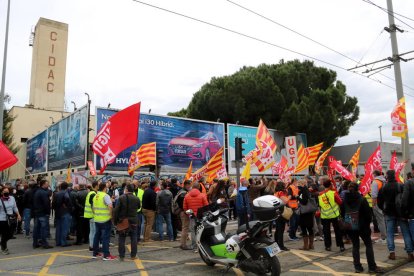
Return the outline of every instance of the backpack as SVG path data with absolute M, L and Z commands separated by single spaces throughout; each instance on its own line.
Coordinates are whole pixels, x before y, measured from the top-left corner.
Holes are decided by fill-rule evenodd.
M 405 217 L 406 212 L 402 210 L 404 209 L 402 207 L 403 203 L 402 196 L 403 196 L 402 189 L 401 185 L 397 183 L 397 193 L 395 197 L 395 207 L 398 219 L 399 218 Z
M 178 202 L 177 203 L 179 197 L 184 193 L 186 193 L 186 191 L 184 190 L 180 190 L 174 198 L 172 204 L 172 213 L 175 215 L 179 215 L 182 210 L 179 205 Z
M 363 199 L 361 198 L 358 203 L 357 207 L 355 208 L 351 208 L 347 205 L 345 203 L 345 213 L 342 219 L 341 226 L 342 230 L 354 231 L 358 231 L 359 229 L 359 210 Z

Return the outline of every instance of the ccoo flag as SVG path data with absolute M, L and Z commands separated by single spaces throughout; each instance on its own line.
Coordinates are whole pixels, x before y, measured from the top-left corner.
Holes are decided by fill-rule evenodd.
M 113 163 L 119 153 L 127 148 L 136 144 L 138 140 L 138 135 L 140 111 L 140 103 L 138 103 L 125 108 L 109 118 L 107 122 L 100 128 L 92 144 L 92 146 L 94 153 L 101 157 L 101 166 L 100 173 L 103 173 L 107 165 Z

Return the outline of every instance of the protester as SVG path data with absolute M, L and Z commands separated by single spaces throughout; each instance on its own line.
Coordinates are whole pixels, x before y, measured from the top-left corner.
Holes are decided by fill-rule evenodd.
M 177 234 L 179 229 L 181 229 L 181 221 L 179 216 L 175 214 L 171 213 L 170 212 L 171 217 L 171 221 L 173 233 L 173 240 L 175 241 L 177 238 Z M 179 184 L 178 180 L 176 178 L 172 178 L 170 183 L 168 183 L 169 191 L 172 193 L 173 199 L 181 189 L 181 187 L 177 184 Z
M 248 191 L 249 182 L 247 180 L 243 180 L 239 189 L 237 193 L 236 202 L 236 208 L 238 216 L 238 226 L 240 226 L 246 224 L 249 220 L 249 219 L 251 212 L 251 206 Z
M 17 225 L 9 219 L 8 216 L 15 215 L 17 216 L 17 221 L 21 221 L 21 217 L 14 197 L 9 194 L 9 188 L 3 188 L 0 192 L 1 197 L 0 198 L 1 203 L 0 206 L 0 230 L 1 240 L 0 242 L 1 246 L 1 250 L 4 255 L 8 255 L 9 253 L 7 244 L 8 240 L 12 237 L 14 228 Z
M 318 197 L 320 192 L 324 190 L 322 183 L 323 178 L 321 178 L 317 181 L 313 181 L 313 179 L 309 177 L 307 177 L 308 187 L 309 190 L 313 199 L 317 202 L 318 202 Z M 321 211 L 317 211 L 315 214 L 314 218 L 313 227 L 314 234 L 315 236 L 319 236 L 319 240 L 323 241 L 323 228 L 321 223 L 320 212 Z M 315 237 L 314 241 L 318 240 Z
M 384 186 L 380 191 L 378 195 L 378 206 L 384 213 L 387 231 L 387 245 L 389 252 L 389 260 L 395 260 L 396 258 L 395 251 L 394 234 L 393 228 L 399 224 L 403 237 L 406 251 L 408 255 L 408 259 L 411 261 L 414 260 L 413 251 L 413 245 L 409 229 L 408 224 L 407 218 L 402 216 L 402 209 L 398 210 L 396 203 L 396 198 L 397 194 L 402 193 L 402 187 L 397 181 L 395 177 L 395 170 L 387 170 L 386 177 L 387 181 Z
M 408 224 L 410 233 L 411 239 L 414 245 L 414 179 L 410 178 L 404 185 L 403 193 L 402 198 L 402 209 L 407 211 Z M 414 261 L 414 259 L 410 256 L 409 255 L 410 261 Z
M 289 221 L 289 228 L 288 232 L 289 234 L 288 236 L 290 241 L 298 241 L 299 239 L 296 235 L 297 230 L 299 225 L 298 222 L 299 218 L 295 211 L 298 207 L 298 193 L 299 191 L 297 185 L 297 180 L 293 178 L 290 184 L 287 189 L 288 197 L 289 198 L 288 205 L 293 211 L 293 213 Z
M 261 180 L 256 180 L 256 182 L 253 178 L 249 178 L 248 180 L 249 184 L 248 189 L 249 200 L 250 206 L 253 206 L 253 201 L 257 198 L 261 196 L 261 192 L 264 190 L 267 185 L 267 181 L 266 177 L 262 177 Z M 250 213 L 250 219 L 253 220 L 255 219 L 253 213 Z
M 142 187 L 138 180 L 133 180 L 133 183 L 135 188 L 134 195 L 139 199 L 141 204 L 137 211 L 137 240 L 138 244 L 140 242 L 142 233 L 144 229 L 143 224 L 144 226 L 144 217 L 142 213 L 142 202 L 144 191 L 142 188 Z
M 284 245 L 284 241 L 283 236 L 286 226 L 287 220 L 281 216 L 279 216 L 276 220 L 276 230 L 274 234 L 274 238 L 278 245 L 281 250 L 285 251 L 289 251 L 289 249 Z M 287 192 L 285 188 L 285 184 L 281 181 L 277 181 L 274 195 L 283 201 L 284 205 L 286 206 L 289 200 Z
M 96 232 L 94 238 L 93 249 L 93 253 L 92 258 L 96 259 L 98 257 L 102 256 L 99 252 L 99 244 L 102 243 L 103 259 L 105 261 L 109 261 L 116 260 L 116 258 L 110 254 L 109 247 L 110 239 L 112 224 L 111 220 L 112 216 L 112 211 L 113 207 L 111 197 L 106 193 L 107 187 L 105 183 L 99 184 L 97 195 L 96 193 L 93 199 L 93 207 L 94 217 Z
M 23 196 L 23 204 L 24 208 L 23 212 L 24 230 L 25 236 L 26 238 L 30 238 L 31 229 L 31 225 L 30 225 L 33 214 L 32 215 L 33 205 L 33 197 L 34 193 L 38 187 L 38 183 L 34 181 L 30 181 L 29 183 L 29 187 L 25 192 Z
M 331 237 L 331 230 L 330 228 L 332 223 L 334 230 L 335 234 L 336 244 L 340 249 L 341 252 L 345 251 L 344 243 L 342 239 L 342 234 L 339 228 L 338 219 L 340 215 L 340 206 L 343 202 L 337 192 L 332 189 L 334 189 L 331 180 L 324 178 L 322 181 L 325 190 L 321 192 L 318 197 L 319 207 L 320 205 L 321 220 L 323 228 L 325 249 L 327 251 L 331 251 L 332 240 Z
M 15 198 L 18 210 L 19 210 L 19 214 L 22 214 L 23 216 L 24 210 L 24 203 L 23 199 L 25 191 L 24 183 L 19 180 L 17 180 L 16 183 L 16 187 L 13 192 L 13 197 Z M 22 220 L 19 220 L 17 224 L 16 234 L 21 234 L 23 233 L 22 226 Z
M 157 218 L 157 227 L 159 234 L 159 241 L 163 241 L 164 237 L 163 222 L 165 222 L 167 230 L 168 237 L 170 242 L 174 241 L 171 217 L 171 209 L 173 197 L 172 193 L 167 189 L 168 185 L 166 181 L 163 181 L 161 187 L 162 190 L 158 193 L 156 198 Z
M 192 186 L 192 184 L 190 180 L 185 180 L 183 189 L 179 191 L 174 200 L 178 206 L 180 210 L 179 216 L 180 216 L 182 228 L 180 245 L 180 249 L 185 250 L 190 250 L 193 248 L 190 248 L 186 245 L 188 237 L 189 228 L 190 222 L 189 218 L 185 213 L 183 203 L 184 205 L 184 199 L 187 193 L 191 190 Z
M 358 183 L 353 182 L 348 185 L 348 191 L 345 195 L 341 211 L 342 217 L 350 216 L 356 221 L 352 221 L 350 227 L 354 228 L 346 231 L 351 239 L 353 247 L 352 251 L 355 273 L 362 273 L 364 270 L 360 261 L 360 237 L 366 246 L 366 256 L 369 269 L 369 273 L 374 273 L 378 274 L 384 272 L 376 265 L 371 237 L 371 230 L 370 225 L 372 218 L 369 205 L 366 199 L 359 194 L 358 187 Z
M 52 206 L 55 212 L 56 220 L 56 230 L 55 234 L 56 246 L 66 247 L 72 245 L 67 243 L 67 237 L 72 218 L 73 210 L 72 200 L 71 199 L 68 190 L 68 183 L 62 182 L 60 185 L 60 191 L 53 196 L 53 202 Z
M 374 179 L 371 185 L 371 188 L 370 195 L 372 199 L 372 209 L 373 215 L 376 220 L 380 234 L 380 238 L 376 242 L 385 244 L 387 235 L 384 217 L 384 215 L 381 209 L 379 208 L 377 203 L 378 199 L 378 195 L 384 185 L 386 181 L 383 175 L 381 175 L 381 172 L 377 170 L 373 171 Z
M 232 181 L 228 180 L 226 190 L 227 188 L 227 193 L 229 205 L 229 220 L 236 219 L 237 219 L 236 201 L 237 191 L 237 184 L 233 179 Z
M 211 191 L 210 195 L 209 200 L 210 203 L 214 203 L 218 201 L 217 200 L 221 199 L 223 203 L 224 202 L 227 202 L 228 199 L 226 191 L 226 184 L 224 180 L 218 180 L 218 181 L 214 186 L 210 187 L 210 191 L 209 192 Z
M 299 223 L 302 233 L 303 240 L 304 244 L 301 249 L 305 250 L 314 249 L 314 244 L 313 246 L 314 241 L 313 222 L 315 212 L 308 212 L 310 213 L 299 214 Z M 314 199 L 312 199 L 308 188 L 307 187 L 307 183 L 305 179 L 298 180 L 298 199 L 300 204 L 304 206 L 311 203 L 309 202 Z
M 36 190 L 33 196 L 33 212 L 34 218 L 33 243 L 33 248 L 37 248 L 41 246 L 45 249 L 49 249 L 54 247 L 49 245 L 47 240 L 48 236 L 49 226 L 49 219 L 51 208 L 49 192 L 49 182 L 43 179 L 39 181 L 40 188 Z M 42 242 L 39 245 L 39 239 Z
M 122 262 L 125 257 L 125 244 L 126 238 L 129 234 L 131 241 L 131 252 L 130 256 L 133 261 L 136 257 L 137 253 L 137 226 L 138 220 L 137 215 L 137 211 L 140 207 L 140 202 L 139 198 L 133 195 L 134 189 L 135 189 L 134 184 L 128 184 L 123 194 L 119 197 L 119 201 L 114 210 L 114 220 L 115 224 L 120 223 L 122 219 L 128 219 L 128 229 L 121 231 L 119 231 L 118 246 L 119 257 Z
M 74 214 L 77 218 L 76 233 L 76 245 L 80 245 L 88 243 L 89 229 L 89 218 L 84 218 L 86 198 L 89 193 L 89 192 L 86 188 L 86 184 L 79 184 L 79 189 L 76 195 L 75 200 L 75 207 Z
M 194 214 L 194 216 L 198 217 L 197 216 L 198 209 L 204 206 L 208 205 L 208 202 L 206 194 L 200 192 L 199 187 L 200 189 L 200 184 L 198 183 L 194 183 L 192 189 L 186 195 L 184 199 L 183 206 L 183 210 L 187 211 L 188 210 L 192 210 Z M 196 247 L 195 228 L 195 220 L 191 218 L 190 223 L 190 228 L 192 245 L 192 249 L 196 251 L 197 251 Z
M 85 223 L 89 224 L 89 237 L 88 235 L 89 243 L 89 251 L 93 251 L 93 246 L 94 238 L 96 231 L 94 217 L 92 206 L 93 204 L 93 199 L 96 194 L 98 190 L 98 182 L 93 180 L 92 184 L 91 189 L 88 193 L 85 200 L 85 206 L 84 213 Z M 88 220 L 87 222 L 85 221 Z
M 148 242 L 153 241 L 151 238 L 151 231 L 154 224 L 154 222 L 156 214 L 156 201 L 157 195 L 155 191 L 154 190 L 156 186 L 157 182 L 155 181 L 151 181 L 150 184 L 149 188 L 145 190 L 143 194 L 142 207 L 142 211 L 145 218 L 145 223 L 144 242 Z

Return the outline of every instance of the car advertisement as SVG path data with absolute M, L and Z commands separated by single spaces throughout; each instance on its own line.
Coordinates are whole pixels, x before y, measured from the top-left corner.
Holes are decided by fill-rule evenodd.
M 88 106 L 86 105 L 74 112 L 69 116 L 65 118 L 48 128 L 48 171 L 66 169 L 70 162 L 72 167 L 72 168 L 85 166 L 86 162 L 87 136 L 88 110 Z
M 32 138 L 27 141 L 26 150 L 26 167 L 28 171 L 32 174 L 42 173 L 46 172 L 47 168 L 47 129 L 39 134 Z
M 107 166 L 106 171 L 127 171 L 129 159 L 132 151 L 136 150 L 143 144 L 152 142 L 156 142 L 157 151 L 160 151 L 159 155 L 160 173 L 185 173 L 191 161 L 193 161 L 193 170 L 200 168 L 224 145 L 224 124 L 212 122 L 188 119 L 159 115 L 141 113 L 139 126 L 138 141 L 136 145 L 125 150 L 118 155 L 115 162 Z M 111 116 L 117 112 L 117 110 L 102 108 L 96 108 L 96 130 L 98 131 L 106 121 Z M 101 167 L 100 162 L 100 158 L 96 157 L 95 163 L 98 171 Z M 137 170 L 148 171 L 148 167 Z
M 244 126 L 240 125 L 228 124 L 227 129 L 228 147 L 227 158 L 229 166 L 228 171 L 230 175 L 236 175 L 236 170 L 234 162 L 230 162 L 235 160 L 235 138 L 238 137 L 242 138 L 245 143 L 243 145 L 244 150 L 243 155 L 247 155 L 250 151 L 254 149 L 256 144 L 256 137 L 257 127 Z M 277 145 L 277 149 L 274 155 L 276 162 L 280 161 L 282 154 L 286 155 L 284 144 L 285 135 L 277 130 L 269 129 L 271 135 L 275 141 Z M 251 175 L 271 175 L 272 173 L 271 168 L 263 172 L 259 172 L 257 168 L 253 164 L 251 167 Z M 296 136 L 297 141 L 304 142 L 306 147 L 306 134 L 301 133 Z M 244 165 L 241 166 L 241 172 L 243 171 Z

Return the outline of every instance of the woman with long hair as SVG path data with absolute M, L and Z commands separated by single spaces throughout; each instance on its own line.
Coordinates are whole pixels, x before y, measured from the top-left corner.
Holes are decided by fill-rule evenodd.
M 299 223 L 302 233 L 304 244 L 301 249 L 304 250 L 314 249 L 313 243 L 314 241 L 313 223 L 315 212 L 310 212 L 308 213 L 302 214 L 302 212 L 299 216 Z M 303 205 L 311 204 L 312 199 L 305 179 L 298 180 L 299 197 L 298 198 L 300 204 Z

